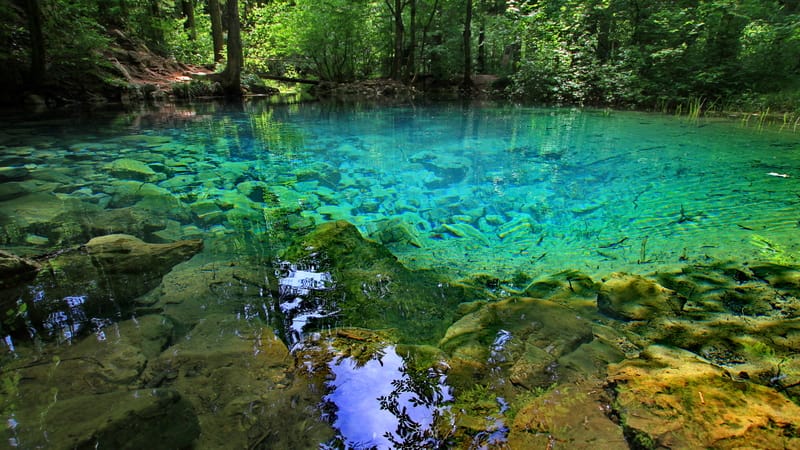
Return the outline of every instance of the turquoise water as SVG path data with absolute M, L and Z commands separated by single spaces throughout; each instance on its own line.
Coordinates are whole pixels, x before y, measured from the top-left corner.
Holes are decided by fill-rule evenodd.
M 191 261 L 202 268 L 254 264 L 286 281 L 293 270 L 320 284 L 311 288 L 323 292 L 337 277 L 313 267 L 279 267 L 274 258 L 294 238 L 325 222 L 342 219 L 355 225 L 363 235 L 384 244 L 410 269 L 434 269 L 454 280 L 484 274 L 497 279 L 500 287 L 512 292 L 539 278 L 572 270 L 600 280 L 613 272 L 654 273 L 692 264 L 769 262 L 797 265 L 800 240 L 800 136 L 791 130 L 746 128 L 740 121 L 687 119 L 646 113 L 500 106 L 429 105 L 413 107 L 357 107 L 323 104 L 276 106 L 254 103 L 236 108 L 211 104 L 165 108 L 155 111 L 63 117 L 6 117 L 0 130 L 0 245 L 9 252 L 31 257 L 86 243 L 92 236 L 125 232 L 152 243 L 201 238 L 206 248 Z M 327 364 L 332 377 L 320 402 L 337 405 L 332 423 L 345 443 L 372 441 L 383 448 L 389 445 L 380 430 L 397 426 L 396 420 L 371 412 L 376 422 L 360 426 L 358 411 L 381 410 L 370 394 L 365 407 L 354 404 L 365 382 L 386 396 L 390 380 L 402 380 L 403 358 L 386 346 L 384 362 L 359 365 L 342 355 Z M 252 288 L 235 294 L 250 300 L 235 312 L 246 319 L 295 309 L 309 290 L 291 292 L 272 310 Z M 90 330 L 105 337 L 113 321 L 71 317 L 67 331 L 35 330 L 34 334 L 62 343 Z M 290 347 L 308 337 L 307 320 L 336 314 L 336 310 L 303 311 L 284 326 L 296 332 L 280 336 Z M 10 352 L 58 354 L 48 346 L 26 350 L 16 335 L 5 340 Z M 416 422 L 429 425 L 435 407 L 427 405 Z M 213 303 L 186 315 L 199 320 Z M 160 290 L 169 306 L 170 287 Z M 127 211 L 109 220 L 108 211 Z
M 409 266 L 441 269 L 462 276 L 479 270 L 506 277 L 518 270 L 533 274 L 572 269 L 593 274 L 632 269 L 641 264 L 669 265 L 688 260 L 771 257 L 792 260 L 796 242 L 800 138 L 793 132 L 761 131 L 724 121 L 692 123 L 684 119 L 653 114 L 512 107 L 464 108 L 457 106 L 351 109 L 333 106 L 311 105 L 265 108 L 253 104 L 242 111 L 190 109 L 139 116 L 132 114 L 101 125 L 72 119 L 14 124 L 0 135 L 5 167 L 27 166 L 29 182 L 60 197 L 69 196 L 106 207 L 124 207 L 143 202 L 152 210 L 171 197 L 190 215 L 174 223 L 176 212 L 167 213 L 169 238 L 201 236 L 214 242 L 214 237 L 241 233 L 242 223 L 257 234 L 267 232 L 271 224 L 263 208 L 288 211 L 295 227 L 337 219 L 353 222 L 366 235 L 374 235 L 386 221 L 399 217 L 409 228 L 413 242 L 385 242 Z M 142 190 L 126 193 L 126 175 L 115 176 L 109 166 L 120 156 L 147 164 L 155 173 Z M 31 239 L 7 228 L 3 241 L 12 247 Z M 40 247 L 52 247 L 54 238 L 46 235 Z M 221 241 L 219 251 L 240 251 Z M 5 210 L 6 224 L 13 226 L 13 214 Z

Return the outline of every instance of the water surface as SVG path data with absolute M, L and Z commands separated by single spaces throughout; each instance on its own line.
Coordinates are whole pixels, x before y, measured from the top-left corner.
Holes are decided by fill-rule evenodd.
M 6 117 L 0 132 L 0 242 L 5 250 L 28 257 L 82 244 L 95 235 L 121 231 L 154 243 L 201 238 L 206 248 L 196 259 L 198 263 L 261 264 L 282 279 L 280 305 L 259 303 L 265 292 L 247 292 L 255 301 L 239 312 L 247 319 L 300 311 L 285 327 L 293 332 L 281 336 L 290 346 L 302 340 L 308 320 L 335 315 L 335 310 L 302 309 L 303 298 L 342 280 L 315 267 L 293 266 L 295 261 L 275 261 L 279 250 L 295 237 L 326 221 L 343 220 L 353 223 L 364 235 L 384 244 L 410 269 L 435 269 L 455 280 L 485 273 L 512 291 L 540 277 L 569 270 L 599 279 L 613 272 L 655 273 L 690 264 L 710 264 L 723 261 L 797 264 L 800 188 L 800 138 L 794 131 L 746 128 L 738 121 L 687 119 L 646 113 L 504 106 L 429 105 L 413 107 L 383 107 L 313 104 L 274 106 L 253 103 L 236 108 L 208 104 L 120 114 L 61 117 Z M 379 416 L 367 425 L 359 421 L 360 401 L 375 406 L 372 397 L 386 395 L 392 381 L 403 382 L 404 358 L 388 346 L 388 354 L 359 365 L 341 355 L 330 363 L 327 402 L 337 403 L 339 415 L 330 419 L 344 443 L 369 442 L 385 448 L 397 434 L 381 435 L 381 426 L 396 428 L 397 420 Z M 87 226 L 86 221 L 100 211 L 136 210 L 135 220 Z M 58 337 L 61 342 L 91 328 L 104 339 L 110 322 L 85 319 L 85 328 L 70 323 Z M 419 423 L 430 424 L 431 409 L 411 411 Z M 366 396 L 365 385 L 379 393 Z M 11 337 L 5 345 L 15 352 Z

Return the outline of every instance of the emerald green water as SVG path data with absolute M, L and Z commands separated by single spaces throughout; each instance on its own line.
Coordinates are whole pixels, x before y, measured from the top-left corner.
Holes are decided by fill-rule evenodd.
M 197 267 L 260 264 L 265 272 L 279 271 L 275 258 L 292 239 L 327 221 L 344 220 L 356 225 L 362 235 L 384 244 L 409 269 L 433 269 L 455 280 L 485 274 L 498 279 L 498 287 L 513 293 L 532 281 L 564 271 L 576 271 L 598 280 L 614 272 L 649 273 L 717 262 L 798 264 L 800 239 L 800 135 L 790 130 L 760 129 L 735 121 L 702 119 L 698 121 L 647 113 L 498 106 L 428 105 L 413 107 L 358 107 L 317 104 L 278 106 L 254 103 L 237 108 L 210 105 L 170 107 L 155 111 L 61 117 L 5 117 L 0 132 L 0 243 L 5 250 L 23 256 L 39 255 L 82 244 L 98 234 L 127 233 L 152 243 L 202 238 L 206 248 L 191 261 Z M 105 335 L 117 318 L 87 319 L 68 331 L 36 330 L 32 334 L 47 338 L 34 349 L 16 338 L 6 340 L 9 353 L 58 355 L 57 346 L 81 334 Z M 182 299 L 187 315 L 201 321 L 205 310 L 267 320 L 293 309 L 291 297 L 274 304 L 251 292 L 221 295 L 248 298 L 230 309 L 211 302 L 192 307 Z M 370 437 L 358 435 L 348 442 L 347 430 L 359 408 L 346 408 L 348 391 L 331 381 L 325 402 L 337 404 L 340 415 L 330 420 L 351 446 Z M 298 333 L 280 335 L 291 347 L 313 329 L 304 327 L 307 318 L 336 316 L 335 310 L 305 311 L 284 327 Z M 87 218 L 122 209 L 135 212 L 130 219 L 87 226 Z M 347 358 L 328 364 L 341 385 L 349 383 Z M 398 379 L 403 359 L 387 346 L 392 361 L 385 377 Z M 391 421 L 376 425 L 376 435 L 397 425 Z M 360 367 L 352 366 L 352 379 L 357 381 Z M 42 391 L 49 387 L 46 377 L 40 379 Z M 169 287 L 161 290 L 169 306 Z M 13 446 L 27 448 L 22 437 Z M 363 370 L 379 370 L 368 363 Z

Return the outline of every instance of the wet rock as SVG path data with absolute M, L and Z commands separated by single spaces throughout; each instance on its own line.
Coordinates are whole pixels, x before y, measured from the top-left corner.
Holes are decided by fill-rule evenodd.
M 44 408 L 21 408 L 16 414 L 15 439 L 19 446 L 26 448 L 72 449 L 77 448 L 152 449 L 168 449 L 191 448 L 200 433 L 200 426 L 191 404 L 173 389 L 143 389 L 130 391 L 119 391 L 95 395 L 87 395 L 66 399 L 51 398 L 52 403 L 46 403 Z
M 641 276 L 618 273 L 614 273 L 612 278 L 603 283 L 597 296 L 597 304 L 600 311 L 612 317 L 624 320 L 647 320 L 666 315 L 674 315 L 682 310 L 685 299 L 678 296 L 675 292 L 665 288 L 654 281 Z
M 202 240 L 183 241 L 167 244 L 150 244 L 128 235 L 115 234 L 94 238 L 81 248 L 61 253 L 42 264 L 43 268 L 31 284 L 32 288 L 25 300 L 33 324 L 48 329 L 51 334 L 59 334 L 68 339 L 95 320 L 125 318 L 135 307 L 133 300 L 151 290 L 159 284 L 164 274 L 168 273 L 174 265 L 187 260 L 203 249 Z
M 590 323 L 568 308 L 546 300 L 515 297 L 487 305 L 461 318 L 449 328 L 438 345 L 458 361 L 451 373 L 451 379 L 455 382 L 462 381 L 471 382 L 473 369 L 487 370 L 493 366 L 500 368 L 511 383 L 530 389 L 548 385 L 560 380 L 563 371 L 557 360 L 593 339 Z
M 33 280 L 41 267 L 38 263 L 32 260 L 19 257 L 19 256 L 0 250 L 0 290 L 4 290 L 16 287 L 22 284 Z
M 729 373 L 702 360 L 690 352 L 670 347 L 654 345 L 647 348 L 639 359 L 625 361 L 609 369 L 609 379 L 617 392 L 614 407 L 619 416 L 630 442 L 639 448 L 794 448 L 800 446 L 796 419 L 800 416 L 800 407 L 774 389 L 731 377 Z
M 236 319 L 232 314 L 210 314 L 205 317 L 183 338 L 175 345 L 167 349 L 149 366 L 143 378 L 149 386 L 166 386 L 179 392 L 194 405 L 204 432 L 197 444 L 199 448 L 257 448 L 265 442 L 284 448 L 307 448 L 332 437 L 328 425 L 308 417 L 308 410 L 318 404 L 321 398 L 312 396 L 304 379 L 294 386 L 289 376 L 295 364 L 284 343 L 276 337 L 272 329 L 259 323 Z M 283 446 L 276 439 L 293 439 L 295 444 Z
M 595 385 L 580 385 L 566 387 L 562 386 L 554 388 L 523 406 L 513 419 L 508 437 L 508 447 L 515 449 L 529 449 L 562 448 L 595 450 L 596 449 L 629 449 L 621 428 L 609 419 L 606 413 L 609 400 L 602 397 L 602 389 Z

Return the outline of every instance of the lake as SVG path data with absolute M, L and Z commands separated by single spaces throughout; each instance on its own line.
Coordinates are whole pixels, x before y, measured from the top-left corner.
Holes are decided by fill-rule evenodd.
M 247 103 L 236 105 L 207 103 L 118 112 L 3 116 L 0 133 L 0 251 L 3 354 L 3 411 L 7 443 L 14 448 L 245 448 L 565 448 L 692 447 L 747 442 L 792 446 L 797 439 L 800 332 L 800 252 L 800 136 L 791 124 L 763 126 L 759 121 L 679 117 L 641 112 L 450 103 L 397 106 Z M 704 422 L 698 408 L 747 417 L 752 425 Z M 723 399 L 748 393 L 736 406 Z M 680 430 L 664 425 L 680 419 Z

